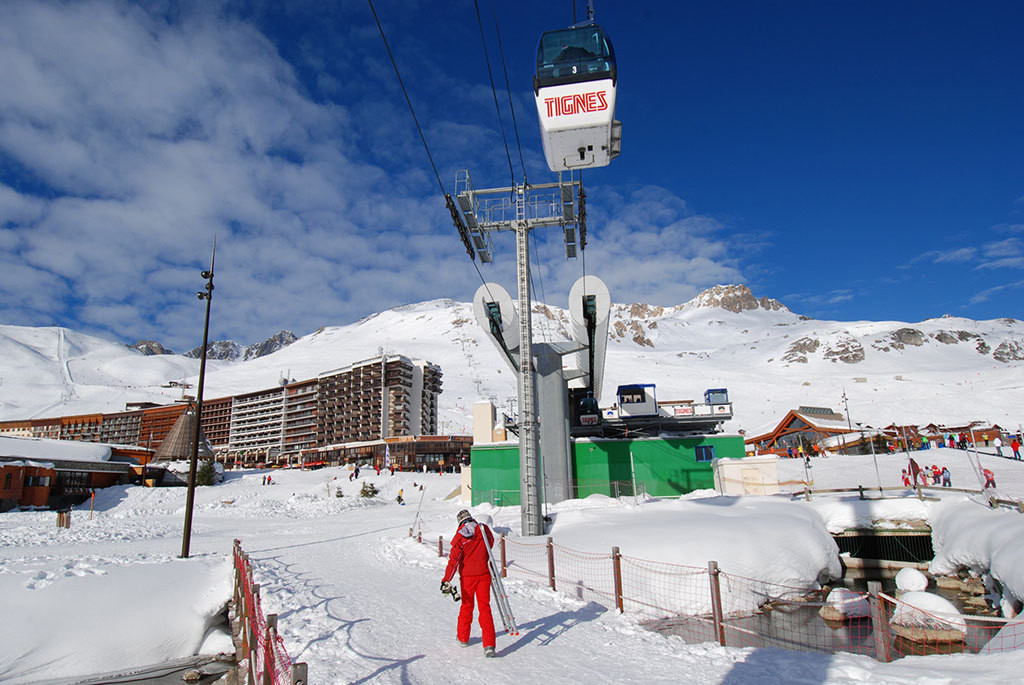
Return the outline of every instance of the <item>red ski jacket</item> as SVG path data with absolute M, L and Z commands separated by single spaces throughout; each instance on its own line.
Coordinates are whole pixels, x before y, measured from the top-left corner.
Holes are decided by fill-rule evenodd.
M 470 519 L 458 529 L 451 542 L 451 549 L 447 566 L 443 581 L 450 581 L 458 570 L 460 577 L 490 575 L 488 565 L 488 551 L 485 544 L 489 547 L 493 545 L 494 537 L 490 529 L 485 525 Z

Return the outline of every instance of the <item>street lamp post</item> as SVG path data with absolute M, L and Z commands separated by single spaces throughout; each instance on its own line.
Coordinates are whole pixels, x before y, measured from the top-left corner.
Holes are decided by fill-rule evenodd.
M 206 307 L 204 328 L 195 412 L 195 418 L 188 484 L 188 489 L 182 545 L 181 558 L 188 558 L 190 542 L 192 517 L 194 504 L 202 408 L 210 315 L 212 297 L 216 243 L 214 238 L 213 251 L 211 257 L 210 269 L 201 272 L 201 276 L 206 279 L 205 290 L 197 292 L 197 297 L 201 300 L 206 300 Z

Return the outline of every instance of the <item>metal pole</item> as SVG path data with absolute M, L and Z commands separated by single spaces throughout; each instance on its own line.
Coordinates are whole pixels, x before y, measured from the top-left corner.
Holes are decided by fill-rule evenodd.
M 537 428 L 536 395 L 533 370 L 532 339 L 532 311 L 530 286 L 529 225 L 525 218 L 525 186 L 518 184 L 515 188 L 517 205 L 515 228 L 517 252 L 518 295 L 520 345 L 519 354 L 519 383 L 521 490 L 521 528 L 523 536 L 538 536 L 544 533 L 541 507 L 541 494 L 539 432 Z
M 199 441 L 207 351 L 210 315 L 212 300 L 216 238 L 214 242 L 209 271 L 203 271 L 202 276 L 207 279 L 205 290 L 198 293 L 198 298 L 206 300 L 206 307 L 200 369 L 198 384 L 192 449 L 190 463 L 188 488 L 183 536 L 181 558 L 189 558 L 189 553 L 192 519 L 194 503 Z

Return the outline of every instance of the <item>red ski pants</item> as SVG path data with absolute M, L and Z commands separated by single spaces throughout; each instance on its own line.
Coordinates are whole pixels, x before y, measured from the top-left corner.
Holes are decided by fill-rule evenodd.
M 458 619 L 457 636 L 460 641 L 465 642 L 469 641 L 474 610 L 474 604 L 478 604 L 478 620 L 482 633 L 482 641 L 483 647 L 494 647 L 496 642 L 495 632 L 490 604 L 490 591 L 491 579 L 489 574 L 479 576 L 460 576 L 462 601 Z

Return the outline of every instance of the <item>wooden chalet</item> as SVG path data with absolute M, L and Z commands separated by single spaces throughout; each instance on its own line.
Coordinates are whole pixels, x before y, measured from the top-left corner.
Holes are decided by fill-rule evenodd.
M 813 445 L 831 437 L 857 432 L 851 430 L 845 417 L 829 408 L 802 406 L 797 409 L 789 411 L 771 432 L 745 439 L 745 443 L 756 447 L 759 452 L 785 453 L 790 447 L 797 448 L 802 444 Z

